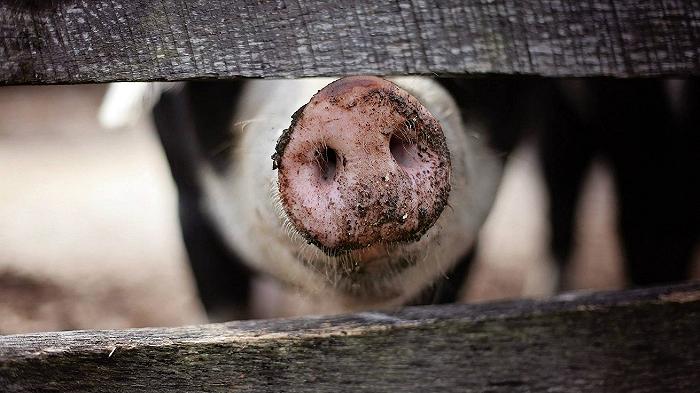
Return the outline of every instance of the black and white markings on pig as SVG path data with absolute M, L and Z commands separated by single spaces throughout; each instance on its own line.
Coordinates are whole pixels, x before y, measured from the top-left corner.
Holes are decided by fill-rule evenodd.
M 364 248 L 379 243 L 385 244 L 411 242 L 418 240 L 428 231 L 439 217 L 447 203 L 450 189 L 450 154 L 440 124 L 419 101 L 393 84 L 389 88 L 379 86 L 368 88 L 364 94 L 351 99 L 336 91 L 325 92 L 332 84 L 315 95 L 308 104 L 301 107 L 294 113 L 290 127 L 284 131 L 277 143 L 273 158 L 273 169 L 279 169 L 279 186 L 285 211 L 299 233 L 308 241 L 331 256 L 351 250 Z M 354 125 L 360 132 L 371 133 L 381 132 L 388 142 L 395 136 L 403 149 L 402 143 L 410 145 L 415 162 L 430 164 L 431 170 L 416 171 L 411 178 L 406 169 L 397 164 L 400 169 L 394 173 L 367 173 L 362 182 L 353 183 L 341 176 L 335 176 L 332 180 L 342 192 L 347 211 L 337 211 L 335 226 L 341 227 L 339 239 L 329 248 L 324 241 L 324 234 L 307 230 L 301 219 L 295 214 L 285 196 L 290 180 L 284 173 L 283 157 L 297 130 L 308 126 L 313 120 L 306 121 L 306 111 L 310 105 L 322 105 L 331 110 L 354 111 L 368 120 Z M 418 181 L 424 187 L 411 187 L 414 201 L 430 201 L 411 208 L 406 196 L 400 192 L 408 184 L 414 184 Z M 340 151 L 337 158 L 339 170 L 351 165 L 358 165 Z M 373 121 L 377 108 L 390 107 L 390 116 L 380 121 Z M 300 152 L 294 159 L 298 162 L 305 160 Z M 305 207 L 310 214 L 311 207 Z

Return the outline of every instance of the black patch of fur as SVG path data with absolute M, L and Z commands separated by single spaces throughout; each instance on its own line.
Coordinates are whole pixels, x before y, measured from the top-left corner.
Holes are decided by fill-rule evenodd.
M 549 213 L 552 230 L 551 248 L 560 268 L 565 271 L 574 248 L 575 215 L 583 183 L 594 159 L 602 159 L 611 168 L 617 196 L 618 226 L 628 279 L 631 284 L 643 286 L 681 281 L 689 277 L 693 251 L 700 237 L 700 190 L 697 173 L 700 166 L 700 138 L 696 130 L 700 122 L 700 84 L 698 80 L 687 80 L 682 100 L 684 108 L 680 116 L 674 115 L 661 78 L 620 80 L 599 78 L 583 81 L 586 92 L 582 108 L 574 107 L 564 91 L 555 88 L 546 100 L 550 108 L 539 139 L 541 160 L 550 202 Z
M 186 84 L 184 93 L 187 98 L 191 113 L 195 136 L 203 158 L 212 164 L 215 170 L 222 173 L 230 165 L 231 152 L 236 142 L 236 135 L 231 128 L 234 114 L 243 85 L 243 80 L 234 80 L 232 81 L 193 81 Z
M 190 83 L 184 90 L 164 92 L 153 111 L 155 124 L 178 191 L 179 215 L 184 243 L 202 302 L 211 319 L 218 320 L 243 319 L 247 317 L 251 274 L 250 270 L 229 248 L 203 208 L 203 192 L 199 169 L 207 159 L 215 165 L 224 165 L 225 160 L 219 160 L 211 153 L 213 148 L 222 143 L 229 143 L 230 133 L 228 129 L 232 115 L 233 97 L 237 97 L 239 89 L 235 85 L 223 82 L 205 83 Z

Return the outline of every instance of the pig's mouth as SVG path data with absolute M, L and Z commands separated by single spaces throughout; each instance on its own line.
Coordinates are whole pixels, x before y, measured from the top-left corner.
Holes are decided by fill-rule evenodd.
M 297 258 L 309 269 L 324 277 L 328 285 L 332 287 L 337 291 L 355 299 L 371 299 L 375 301 L 392 299 L 402 294 L 393 282 L 407 270 L 415 266 L 420 259 L 420 253 L 410 251 L 411 246 L 400 244 L 377 244 L 366 248 L 350 251 L 331 257 L 324 254 L 316 258 L 298 254 Z
M 273 182 L 271 193 L 277 217 L 280 221 L 280 239 L 293 254 L 293 258 L 336 292 L 343 294 L 351 301 L 369 301 L 374 302 L 389 301 L 403 295 L 401 282 L 409 270 L 427 258 L 430 252 L 429 246 L 439 234 L 440 225 L 433 226 L 419 240 L 396 242 L 376 242 L 361 248 L 346 250 L 337 250 L 330 252 L 309 242 L 303 234 L 298 231 L 283 208 L 277 187 Z
M 328 250 L 309 242 L 303 234 L 298 231 L 283 208 L 276 185 L 272 185 L 271 195 L 282 230 L 280 240 L 287 244 L 289 249 L 294 250 L 293 256 L 302 265 L 315 274 L 336 291 L 356 300 L 370 299 L 374 301 L 386 301 L 401 295 L 396 289 L 395 281 L 426 256 L 427 250 L 425 244 L 429 244 L 435 235 L 435 231 L 428 231 L 419 241 L 389 242 L 377 242 L 364 247 L 346 250 Z
M 386 258 L 390 256 L 392 252 L 396 249 L 397 245 L 395 244 L 376 244 L 365 248 L 348 251 L 347 253 L 350 258 L 362 264 L 369 264 L 380 259 Z

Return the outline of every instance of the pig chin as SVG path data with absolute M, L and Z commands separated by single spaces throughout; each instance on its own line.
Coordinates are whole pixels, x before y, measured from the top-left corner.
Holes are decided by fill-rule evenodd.
M 295 256 L 306 268 L 323 277 L 323 281 L 336 293 L 344 295 L 347 303 L 386 302 L 404 296 L 403 276 L 411 269 L 416 267 L 427 255 L 425 246 L 431 242 L 427 238 L 426 241 L 407 244 L 378 244 L 362 249 L 349 251 L 333 256 L 329 256 L 314 246 L 302 247 Z
M 283 231 L 279 233 L 279 248 L 292 250 L 291 256 L 311 274 L 324 283 L 323 287 L 328 288 L 336 295 L 340 295 L 346 305 L 388 304 L 395 300 L 406 300 L 406 278 L 428 258 L 435 255 L 434 247 L 439 241 L 442 224 L 440 219 L 418 239 L 413 241 L 377 242 L 361 248 L 339 251 L 331 251 L 315 245 L 307 239 L 306 235 L 297 230 L 283 206 L 278 190 L 277 182 L 273 182 L 272 193 L 275 214 Z M 300 283 L 289 282 L 293 287 Z

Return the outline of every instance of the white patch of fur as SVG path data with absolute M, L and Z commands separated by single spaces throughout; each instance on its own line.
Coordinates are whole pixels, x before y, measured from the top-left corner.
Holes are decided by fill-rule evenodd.
M 419 77 L 398 77 L 391 80 L 420 100 L 442 125 L 451 154 L 452 163 L 451 184 L 452 188 L 447 206 L 433 227 L 417 242 L 401 246 L 391 254 L 406 253 L 418 259 L 416 265 L 400 270 L 391 268 L 366 291 L 391 291 L 391 298 L 378 300 L 361 296 L 353 296 L 337 289 L 338 280 L 344 279 L 343 269 L 352 270 L 354 262 L 345 256 L 329 257 L 312 245 L 308 245 L 284 217 L 277 193 L 277 171 L 273 171 L 271 158 L 278 138 L 291 122 L 291 115 L 317 92 L 333 80 L 328 78 L 292 80 L 255 80 L 247 84 L 237 108 L 232 132 L 238 133 L 231 170 L 221 176 L 206 166 L 202 168 L 208 199 L 208 209 L 227 241 L 250 265 L 308 293 L 315 299 L 339 303 L 346 310 L 396 306 L 409 300 L 446 272 L 469 250 L 492 204 L 502 170 L 500 162 L 475 135 L 481 131 L 474 125 L 464 126 L 455 103 L 446 91 L 433 80 Z M 314 265 L 302 263 L 301 259 L 315 261 Z M 317 266 L 329 266 L 321 270 Z
M 140 82 L 121 82 L 110 84 L 104 96 L 98 112 L 98 121 L 103 128 L 110 130 L 114 130 L 128 127 L 135 124 L 149 113 L 158 100 L 163 91 L 180 88 L 184 84 L 180 82 L 160 82 L 156 83 Z

